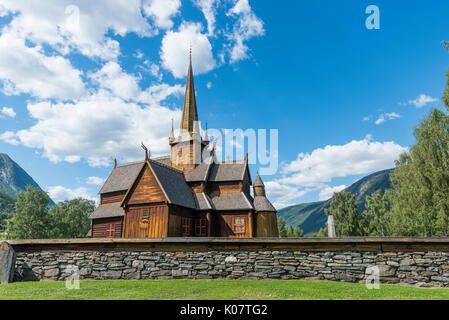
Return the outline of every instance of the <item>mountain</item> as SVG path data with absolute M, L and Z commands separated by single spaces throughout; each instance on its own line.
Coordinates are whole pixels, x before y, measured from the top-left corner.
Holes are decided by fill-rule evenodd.
M 0 153 L 0 211 L 4 210 L 8 212 L 14 207 L 14 204 L 17 199 L 17 194 L 22 191 L 26 190 L 27 186 L 31 186 L 33 187 L 40 188 L 38 184 L 34 181 L 32 177 L 15 162 L 11 159 L 8 155 Z M 54 202 L 50 200 L 52 204 Z
M 282 209 L 278 212 L 278 216 L 282 217 L 286 221 L 288 225 L 298 226 L 303 230 L 305 235 L 309 235 L 318 231 L 326 225 L 327 217 L 324 212 L 324 209 L 330 206 L 331 199 L 318 202 L 299 204 Z M 378 190 L 384 191 L 386 189 L 391 188 L 390 175 L 393 169 L 379 171 L 375 173 L 363 178 L 344 190 L 345 191 L 353 193 L 355 196 L 357 206 L 360 212 L 364 210 L 365 206 L 365 198 Z

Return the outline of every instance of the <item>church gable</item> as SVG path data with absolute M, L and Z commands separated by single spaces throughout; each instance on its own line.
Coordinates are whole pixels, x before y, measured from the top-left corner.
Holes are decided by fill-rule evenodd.
M 156 203 L 167 202 L 168 200 L 156 177 L 153 172 L 150 168 L 146 162 L 141 171 L 133 184 L 124 200 L 123 205 L 134 205 L 141 204 Z

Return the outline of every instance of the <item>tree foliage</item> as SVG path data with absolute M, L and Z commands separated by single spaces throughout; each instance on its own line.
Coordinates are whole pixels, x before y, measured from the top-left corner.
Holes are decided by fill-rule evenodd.
M 8 239 L 38 239 L 61 238 L 84 238 L 91 227 L 88 218 L 95 208 L 94 202 L 86 199 L 76 199 L 60 203 L 51 207 L 49 205 L 50 200 L 47 194 L 38 188 L 28 187 L 26 191 L 19 193 L 16 205 L 16 212 L 13 217 L 7 220 L 6 234 Z
M 383 194 L 380 189 L 369 196 L 366 196 L 365 209 L 361 216 L 361 224 L 363 231 L 363 235 L 370 236 L 387 236 L 389 233 L 389 217 L 390 205 L 389 196 L 391 196 L 391 189 L 387 189 Z
M 13 217 L 7 221 L 7 226 L 6 231 L 8 239 L 45 239 L 49 237 L 49 232 L 51 225 L 48 214 L 49 196 L 38 188 L 28 187 L 26 191 L 19 193 L 17 202 L 16 203 L 16 211 Z
M 88 217 L 95 209 L 95 203 L 92 201 L 78 198 L 73 200 L 62 202 L 50 208 L 49 212 L 50 218 L 53 224 L 53 227 L 51 231 L 51 237 L 56 239 L 61 238 L 85 238 L 91 226 Z
M 359 216 L 357 206 L 355 202 L 355 197 L 352 193 L 343 191 L 344 192 L 335 193 L 330 203 L 330 207 L 325 209 L 326 216 L 334 215 L 335 227 L 337 237 L 344 237 L 357 236 L 362 235 L 363 231 L 361 229 L 361 220 Z
M 392 174 L 391 179 L 394 190 L 392 198 L 392 234 L 407 236 L 446 236 L 449 230 L 449 117 L 443 110 L 432 109 L 429 114 L 414 131 L 416 142 L 411 148 L 409 153 L 402 154 L 396 164 L 396 168 Z
M 279 237 L 284 238 L 296 238 L 303 237 L 303 230 L 297 226 L 295 227 L 291 226 L 287 226 L 286 222 L 283 218 L 279 217 L 278 218 L 278 225 Z

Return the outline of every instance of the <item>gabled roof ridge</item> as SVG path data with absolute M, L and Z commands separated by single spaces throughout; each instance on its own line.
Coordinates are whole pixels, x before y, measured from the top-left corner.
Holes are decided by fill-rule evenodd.
M 144 160 L 142 161 L 138 161 L 126 163 L 118 165 L 117 166 L 117 167 L 113 169 L 115 169 L 120 167 L 124 167 L 126 166 L 140 164 L 144 162 Z
M 233 160 L 229 161 L 219 162 L 217 164 L 221 165 L 222 164 L 228 165 L 237 164 L 243 164 L 247 161 L 245 160 Z
M 183 171 L 180 170 L 167 165 L 153 160 L 156 160 L 154 159 L 150 159 L 150 163 L 158 165 L 162 167 L 164 167 L 173 171 L 177 173 L 183 174 Z

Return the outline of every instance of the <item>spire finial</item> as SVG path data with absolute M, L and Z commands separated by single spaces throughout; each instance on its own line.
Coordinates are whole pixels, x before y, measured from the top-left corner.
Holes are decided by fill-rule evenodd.
M 206 130 L 205 137 L 205 141 L 209 141 L 208 130 L 208 124 L 206 120 Z
M 189 51 L 190 65 L 192 62 L 192 44 L 190 41 L 190 51 Z

